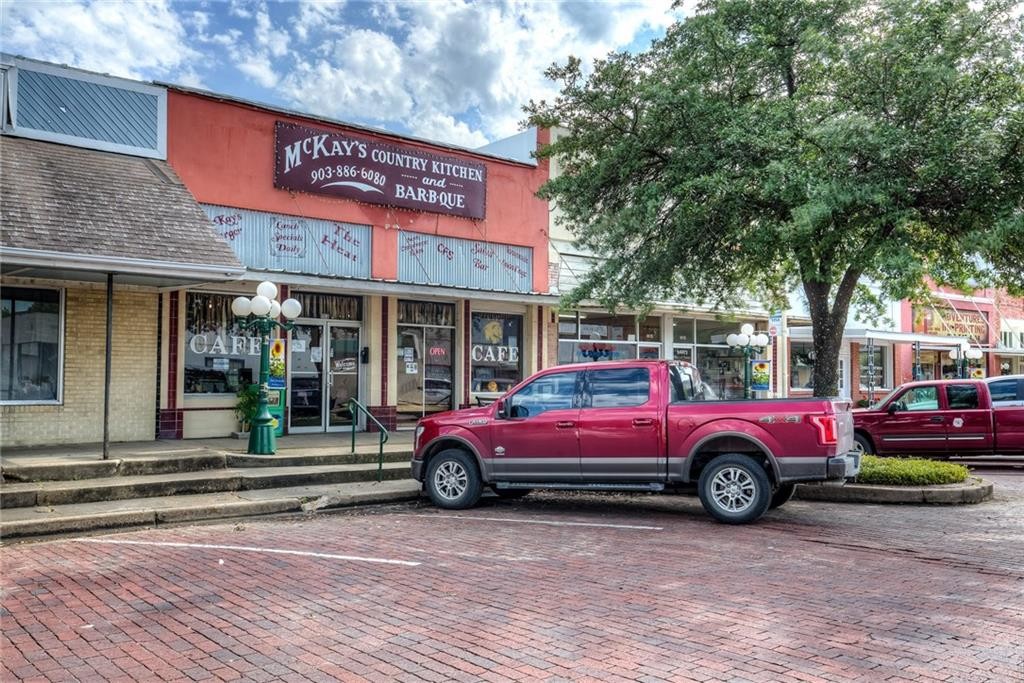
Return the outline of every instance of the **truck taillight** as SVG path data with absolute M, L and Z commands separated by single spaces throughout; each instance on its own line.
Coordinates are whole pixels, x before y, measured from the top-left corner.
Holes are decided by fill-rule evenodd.
M 835 415 L 815 415 L 810 417 L 810 421 L 818 430 L 818 435 L 819 443 L 823 445 L 837 445 L 837 421 Z

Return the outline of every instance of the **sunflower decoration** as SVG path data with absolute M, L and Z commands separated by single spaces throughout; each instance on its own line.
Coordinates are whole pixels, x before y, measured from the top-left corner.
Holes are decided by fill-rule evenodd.
M 766 385 L 770 383 L 770 377 L 769 373 L 770 369 L 770 363 L 761 361 L 752 363 L 752 382 L 756 385 Z
M 269 373 L 271 377 L 278 378 L 282 378 L 285 376 L 284 341 L 281 339 L 276 339 L 272 344 L 270 350 L 270 362 Z

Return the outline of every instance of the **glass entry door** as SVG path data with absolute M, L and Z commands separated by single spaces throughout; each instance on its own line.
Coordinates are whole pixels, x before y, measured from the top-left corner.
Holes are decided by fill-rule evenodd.
M 360 375 L 359 351 L 360 329 L 358 325 L 317 321 L 296 324 L 290 334 L 289 355 L 289 376 L 288 424 L 290 433 L 305 433 L 341 430 L 352 425 L 352 416 L 348 403 L 349 398 L 359 399 Z
M 327 397 L 328 431 L 333 427 L 351 427 L 353 418 L 349 402 L 351 398 L 359 399 L 359 356 L 360 342 L 359 327 L 337 324 L 328 324 L 329 338 L 329 366 L 327 370 L 327 382 L 328 386 Z
M 398 391 L 397 422 L 399 427 L 411 427 L 424 415 L 451 410 L 453 406 L 453 353 L 454 329 L 450 327 L 416 326 L 398 326 Z

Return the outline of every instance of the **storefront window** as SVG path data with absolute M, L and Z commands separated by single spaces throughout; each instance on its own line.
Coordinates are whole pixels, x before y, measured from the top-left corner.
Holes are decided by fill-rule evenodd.
M 765 329 L 765 322 L 752 320 L 725 321 L 697 319 L 696 324 L 696 343 L 701 344 L 712 344 L 725 345 L 727 336 L 733 333 L 739 333 L 742 325 L 748 323 L 761 330 Z
M 236 393 L 238 389 L 258 379 L 260 359 L 260 340 L 239 328 L 231 311 L 233 295 L 193 292 L 187 292 L 186 304 L 184 390 L 186 394 L 217 394 Z
M 862 346 L 859 353 L 859 374 L 861 387 L 866 390 L 869 386 L 870 372 L 869 363 L 873 363 L 874 376 L 873 387 L 878 388 L 889 387 L 889 370 L 887 362 L 888 347 L 874 347 L 872 351 L 873 355 L 869 355 L 869 351 L 866 347 Z
M 692 344 L 694 340 L 694 323 L 693 319 L 687 318 L 673 318 L 673 342 L 677 344 Z
M 7 402 L 29 402 L 36 403 L 57 402 L 60 398 L 61 338 L 61 290 L 4 287 L 0 295 L 2 311 L 2 345 L 0 363 L 0 400 Z
M 727 400 L 736 399 L 742 399 L 744 395 L 743 372 L 744 357 L 740 351 L 728 348 L 696 347 L 696 364 L 705 383 L 709 384 L 717 397 Z
M 600 312 L 583 312 L 578 314 L 560 314 L 559 319 L 559 335 L 558 364 L 611 360 L 646 359 L 657 359 L 662 357 L 661 316 L 648 316 L 640 321 L 636 315 L 616 315 Z
M 362 317 L 361 304 L 363 299 L 356 297 L 321 293 L 293 292 L 291 296 L 301 303 L 301 318 L 361 321 Z
M 637 332 L 636 317 L 631 315 L 614 315 L 602 313 L 581 313 L 579 326 L 581 339 L 616 341 L 626 341 L 633 342 L 637 341 Z
M 791 342 L 790 351 L 790 388 L 795 389 L 813 389 L 814 361 L 813 342 Z
M 399 301 L 397 334 L 398 386 L 397 422 L 400 427 L 412 427 L 423 415 L 450 410 L 455 406 L 453 401 L 455 304 L 431 302 Z
M 516 384 L 522 379 L 522 339 L 523 315 L 483 313 L 473 313 L 471 320 L 471 345 L 470 354 L 472 383 L 471 391 L 475 393 L 503 393 Z

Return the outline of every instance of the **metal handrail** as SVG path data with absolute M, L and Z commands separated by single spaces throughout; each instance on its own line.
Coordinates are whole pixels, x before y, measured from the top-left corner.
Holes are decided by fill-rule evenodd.
M 356 446 L 356 432 L 358 425 L 358 421 L 356 418 L 356 408 L 376 425 L 379 431 L 378 473 L 377 480 L 379 484 L 382 480 L 383 454 L 383 445 L 389 440 L 389 432 L 384 426 L 376 417 L 372 415 L 366 407 L 354 398 L 349 398 L 349 408 L 352 415 L 351 451 L 354 455 Z

